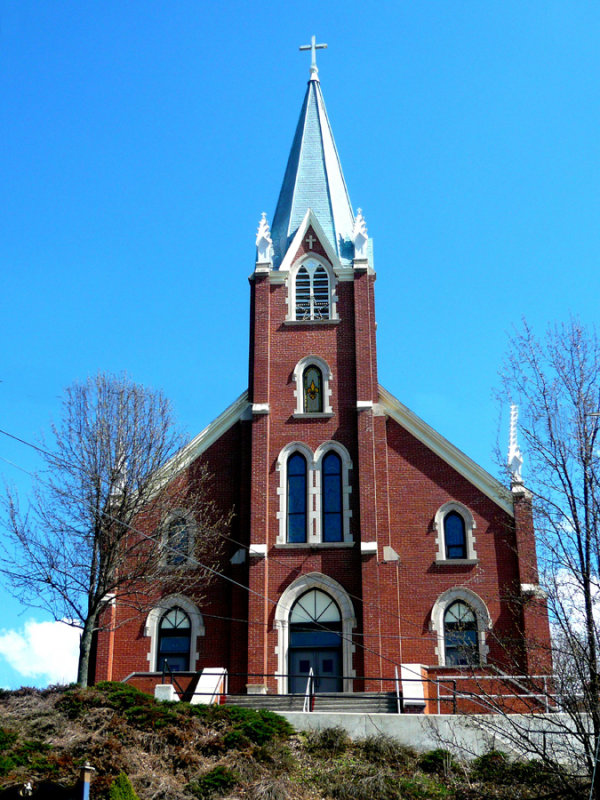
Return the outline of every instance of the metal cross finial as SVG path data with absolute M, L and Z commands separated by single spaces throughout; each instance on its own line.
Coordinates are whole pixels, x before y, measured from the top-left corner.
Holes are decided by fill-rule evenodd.
M 316 63 L 316 49 L 326 49 L 328 44 L 317 44 L 314 34 L 311 38 L 311 43 L 312 44 L 298 47 L 302 51 L 311 50 L 311 63 L 310 72 L 311 80 L 318 80 L 318 69 Z

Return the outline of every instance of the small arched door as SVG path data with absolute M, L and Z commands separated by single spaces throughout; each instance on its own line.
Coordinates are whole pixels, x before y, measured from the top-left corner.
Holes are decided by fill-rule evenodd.
M 311 668 L 315 679 L 314 690 L 321 693 L 342 691 L 342 623 L 340 611 L 335 601 L 326 593 L 317 589 L 311 589 L 299 598 L 292 607 L 289 618 L 289 692 L 294 693 L 304 693 Z

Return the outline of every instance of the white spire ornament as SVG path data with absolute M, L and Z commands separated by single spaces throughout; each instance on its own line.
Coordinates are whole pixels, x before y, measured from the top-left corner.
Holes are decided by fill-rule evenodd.
M 351 239 L 354 245 L 354 259 L 359 261 L 364 260 L 364 261 L 368 260 L 367 246 L 368 236 L 365 220 L 362 214 L 362 209 L 358 208 L 355 220 Z
M 521 468 L 523 464 L 523 460 L 521 452 L 519 448 L 517 437 L 518 407 L 516 404 L 511 404 L 510 417 L 509 452 L 508 453 L 508 466 L 511 476 L 511 484 L 522 484 Z
M 273 250 L 272 241 L 270 233 L 270 228 L 266 218 L 266 212 L 262 212 L 261 219 L 259 223 L 256 239 L 257 256 L 256 261 L 256 266 L 270 269 L 272 266 Z

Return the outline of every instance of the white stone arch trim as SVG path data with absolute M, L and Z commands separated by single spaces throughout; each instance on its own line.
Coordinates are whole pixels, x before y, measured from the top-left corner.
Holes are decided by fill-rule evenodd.
M 187 562 L 187 566 L 193 566 L 189 560 L 194 552 L 194 547 L 197 534 L 197 523 L 193 513 L 188 509 L 179 506 L 178 508 L 170 509 L 161 522 L 160 532 L 161 552 L 161 561 L 162 565 L 168 568 L 168 555 L 166 549 L 168 542 L 168 532 L 170 524 L 177 519 L 184 519 L 188 530 L 188 547 L 186 556 Z
M 316 523 L 314 498 L 315 492 L 315 463 L 312 450 L 304 443 L 296 441 L 286 444 L 279 454 L 276 467 L 280 475 L 280 482 L 277 491 L 279 498 L 279 509 L 277 516 L 279 523 L 279 531 L 277 539 L 277 544 L 283 544 L 287 542 L 287 466 L 288 460 L 293 453 L 298 452 L 305 457 L 307 465 L 307 543 L 315 540 Z
M 436 561 L 454 564 L 477 560 L 477 553 L 475 547 L 476 539 L 474 533 L 476 527 L 476 523 L 472 513 L 467 507 L 460 503 L 455 501 L 450 501 L 445 503 L 437 510 L 434 520 L 434 528 L 436 532 L 435 544 L 437 549 L 436 554 Z M 465 528 L 466 549 L 467 555 L 466 559 L 448 559 L 446 556 L 446 550 L 444 526 L 445 517 L 452 512 L 456 512 L 461 516 L 464 522 Z
M 293 374 L 293 379 L 295 383 L 294 395 L 296 399 L 296 406 L 295 415 L 315 416 L 314 414 L 306 413 L 304 407 L 304 397 L 303 376 L 305 369 L 310 366 L 314 366 L 318 367 L 322 375 L 323 384 L 322 388 L 323 394 L 323 413 L 329 414 L 333 413 L 331 402 L 333 376 L 330 368 L 326 361 L 318 356 L 308 356 L 303 358 L 296 364 Z
M 297 599 L 311 589 L 319 589 L 332 597 L 338 605 L 342 619 L 342 650 L 343 692 L 353 692 L 353 678 L 356 674 L 351 663 L 355 647 L 352 641 L 352 632 L 356 625 L 355 611 L 350 597 L 342 585 L 332 578 L 321 573 L 313 572 L 298 577 L 286 588 L 280 597 L 275 610 L 274 626 L 278 634 L 278 643 L 276 649 L 278 660 L 278 693 L 286 694 L 288 690 L 289 618 L 292 608 Z
M 465 587 L 453 587 L 442 593 L 435 602 L 431 614 L 431 629 L 437 633 L 437 646 L 435 650 L 440 666 L 446 666 L 444 619 L 446 611 L 455 601 L 460 600 L 466 603 L 474 611 L 477 622 L 478 641 L 480 664 L 486 664 L 489 647 L 486 642 L 486 632 L 492 628 L 492 621 L 485 602 L 473 591 Z
M 178 594 L 172 594 L 159 600 L 149 612 L 147 616 L 144 628 L 144 636 L 150 637 L 150 647 L 147 657 L 150 672 L 156 671 L 157 665 L 158 639 L 159 623 L 165 613 L 172 608 L 179 607 L 189 616 L 191 625 L 190 648 L 190 671 L 196 671 L 199 654 L 198 637 L 205 635 L 205 627 L 202 615 L 195 603 L 185 596 Z
M 333 320 L 339 319 L 337 308 L 338 299 L 336 289 L 337 282 L 335 273 L 331 263 L 317 253 L 311 251 L 305 254 L 301 257 L 291 266 L 287 279 L 287 305 L 288 307 L 286 321 L 296 321 L 296 277 L 299 270 L 310 262 L 314 262 L 325 269 L 329 282 L 329 293 L 330 313 L 328 319 Z
M 350 479 L 350 473 L 353 465 L 349 454 L 345 447 L 338 442 L 332 440 L 320 444 L 315 452 L 315 475 L 316 479 L 315 494 L 315 513 L 317 520 L 316 528 L 318 536 L 318 541 L 322 541 L 321 524 L 322 498 L 322 462 L 325 455 L 333 450 L 340 456 L 342 467 L 342 488 L 343 510 L 343 542 L 352 542 L 350 526 L 350 521 L 352 514 L 350 507 L 350 497 L 352 489 Z

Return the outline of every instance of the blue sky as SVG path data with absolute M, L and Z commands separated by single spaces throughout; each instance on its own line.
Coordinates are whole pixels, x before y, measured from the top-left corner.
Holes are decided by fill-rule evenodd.
M 600 5 L 587 2 L 381 2 L 374 4 L 304 0 L 264 5 L 244 2 L 0 0 L 0 256 L 2 267 L 2 358 L 0 362 L 0 428 L 34 441 L 59 414 L 62 388 L 99 370 L 127 371 L 134 379 L 165 391 L 189 435 L 196 434 L 247 387 L 248 277 L 253 268 L 255 232 L 262 210 L 272 217 L 308 76 L 309 54 L 297 52 L 313 33 L 330 47 L 317 55 L 323 91 L 354 209 L 361 206 L 375 244 L 380 383 L 483 466 L 492 472 L 499 411 L 492 397 L 509 330 L 525 315 L 536 331 L 574 312 L 591 325 L 598 317 L 600 58 Z M 48 632 L 45 616 L 19 607 L 0 591 L 0 687 L 61 678 L 37 653 Z M 27 492 L 27 471 L 37 468 L 35 452 L 0 435 L 0 471 L 5 482 Z M 35 670 L 23 666 L 28 647 Z

